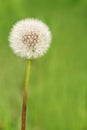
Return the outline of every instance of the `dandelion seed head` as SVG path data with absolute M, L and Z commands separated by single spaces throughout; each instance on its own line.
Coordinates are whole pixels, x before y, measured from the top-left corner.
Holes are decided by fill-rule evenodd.
M 34 59 L 39 57 L 45 54 L 50 46 L 51 40 L 51 33 L 47 25 L 40 21 L 41 20 L 33 19 L 24 19 L 26 20 L 22 20 L 16 23 L 13 27 L 10 34 L 9 38 L 10 46 L 14 52 L 15 53 L 20 56 L 23 57 L 27 58 L 28 59 Z

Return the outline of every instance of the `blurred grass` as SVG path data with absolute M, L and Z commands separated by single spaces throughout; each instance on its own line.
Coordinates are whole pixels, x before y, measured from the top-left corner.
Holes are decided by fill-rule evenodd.
M 27 109 L 27 130 L 87 130 L 87 70 L 87 0 L 43 0 L 45 1 L 37 0 L 31 0 L 33 1 L 25 0 L 1 0 L 0 3 L 0 130 L 15 130 L 20 129 L 21 117 L 21 112 L 23 93 L 25 76 L 27 64 L 25 60 L 21 59 L 13 54 L 13 53 L 9 47 L 8 38 L 10 30 L 13 24 L 17 21 L 23 18 L 29 17 L 33 17 L 38 18 L 42 20 L 47 23 L 52 31 L 53 39 L 51 47 L 46 55 L 42 58 L 36 60 L 32 62 L 29 93 Z

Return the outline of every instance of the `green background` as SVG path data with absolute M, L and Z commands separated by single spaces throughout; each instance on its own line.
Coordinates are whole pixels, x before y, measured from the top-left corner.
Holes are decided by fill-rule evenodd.
M 20 58 L 15 55 L 9 47 L 8 37 L 12 26 L 19 20 L 25 18 L 32 17 L 40 19 L 49 25 L 52 32 L 52 37 L 53 35 L 51 47 L 45 56 L 36 60 L 32 61 L 31 70 L 29 93 L 27 105 L 27 130 L 87 130 L 87 0 L 0 0 L 0 130 L 21 130 L 21 114 L 23 95 L 25 76 L 26 72 L 27 64 L 26 60 Z

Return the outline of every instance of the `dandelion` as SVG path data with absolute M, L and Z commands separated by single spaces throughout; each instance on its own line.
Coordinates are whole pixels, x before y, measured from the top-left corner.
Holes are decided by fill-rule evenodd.
M 22 20 L 16 23 L 13 27 L 10 33 L 9 40 L 10 44 L 9 44 L 12 49 L 16 55 L 17 54 L 19 56 L 28 60 L 28 66 L 27 70 L 25 83 L 24 96 L 23 100 L 22 117 L 22 125 L 21 130 L 25 130 L 26 126 L 26 105 L 28 93 L 28 86 L 30 71 L 30 65 L 31 59 L 35 59 L 40 57 L 44 55 L 47 51 L 50 46 L 51 42 L 51 33 L 47 25 L 40 21 L 41 20 L 33 19 L 26 19 Z

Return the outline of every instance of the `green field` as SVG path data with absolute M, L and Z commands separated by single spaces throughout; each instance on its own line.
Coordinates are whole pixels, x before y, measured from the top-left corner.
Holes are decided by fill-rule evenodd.
M 27 64 L 26 60 L 20 58 L 15 55 L 9 47 L 8 37 L 12 26 L 19 20 L 25 18 L 32 17 L 40 19 L 49 25 L 53 35 L 51 47 L 45 56 L 36 60 L 32 61 L 31 70 L 29 93 L 27 105 L 27 130 L 87 130 L 87 0 L 0 0 L 0 130 L 21 130 L 21 114 L 23 95 L 25 76 L 26 72 Z

